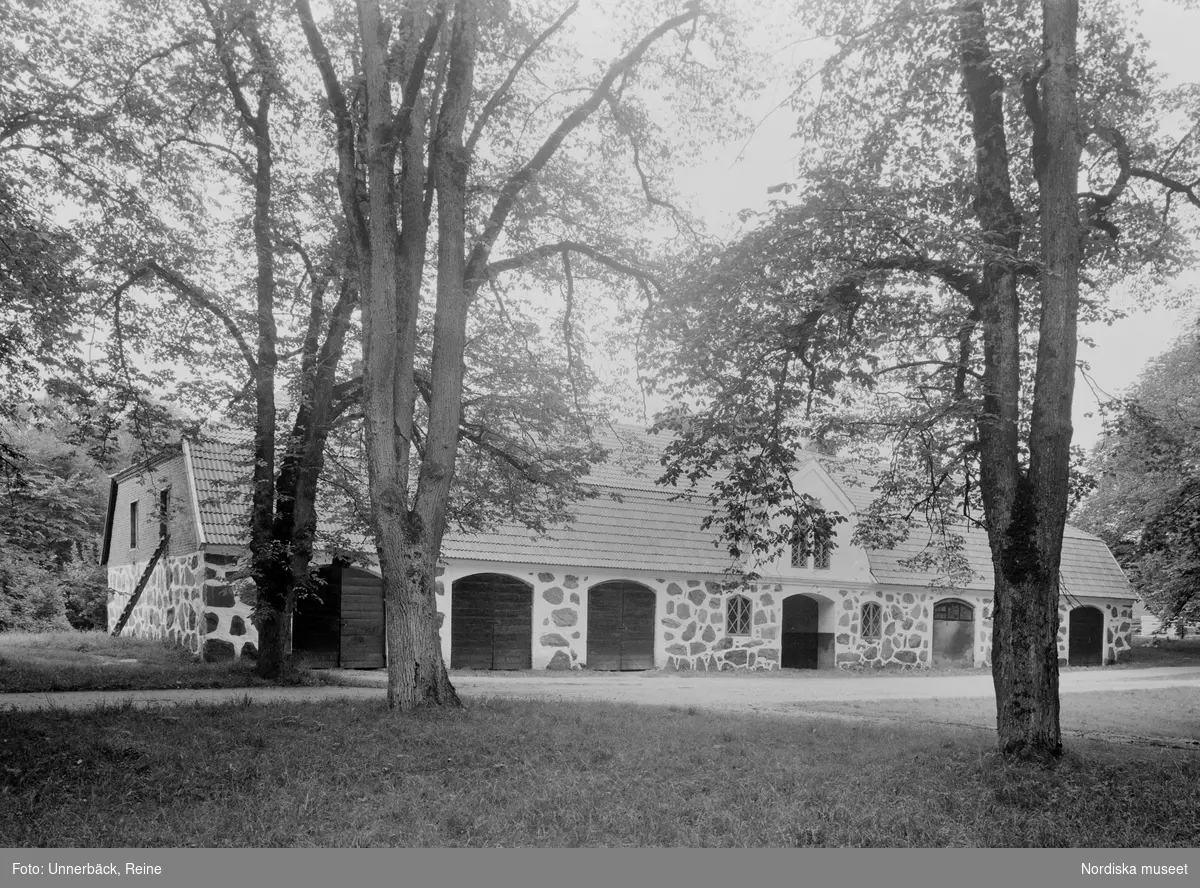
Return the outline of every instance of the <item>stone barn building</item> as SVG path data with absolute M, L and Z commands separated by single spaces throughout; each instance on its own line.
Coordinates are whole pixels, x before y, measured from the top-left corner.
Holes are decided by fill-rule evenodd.
M 811 455 L 796 473 L 796 488 L 846 518 L 828 539 L 816 539 L 771 563 L 757 565 L 755 582 L 730 583 L 730 556 L 701 525 L 709 506 L 653 484 L 657 461 L 652 440 L 640 431 L 621 429 L 606 464 L 595 467 L 590 480 L 599 495 L 576 504 L 572 521 L 540 536 L 521 526 L 502 526 L 478 535 L 447 534 L 437 588 L 443 655 L 452 669 L 742 670 L 988 666 L 991 647 L 992 573 L 986 533 L 963 527 L 961 548 L 974 576 L 955 585 L 929 571 L 912 569 L 930 540 L 919 528 L 894 549 L 865 549 L 851 543 L 857 517 L 874 496 L 837 461 Z M 168 638 L 209 659 L 256 655 L 257 634 L 252 622 L 253 586 L 237 572 L 245 523 L 236 494 L 244 485 L 238 447 L 229 443 L 184 441 L 177 449 L 113 476 L 103 548 L 110 588 L 109 621 L 114 626 L 143 576 L 147 582 L 124 630 L 136 635 Z M 1058 640 L 1062 665 L 1096 665 L 1120 662 L 1129 656 L 1134 593 L 1102 540 L 1068 526 L 1064 542 Z M 322 591 L 299 602 L 293 625 L 293 649 L 315 663 L 366 668 L 385 665 L 382 585 L 373 566 L 334 562 L 321 566 Z

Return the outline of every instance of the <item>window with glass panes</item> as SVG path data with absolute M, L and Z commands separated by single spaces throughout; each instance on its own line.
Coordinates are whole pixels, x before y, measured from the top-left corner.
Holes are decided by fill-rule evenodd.
M 736 595 L 729 598 L 727 602 L 727 634 L 734 635 L 749 635 L 751 626 L 751 602 L 746 596 Z
M 861 614 L 862 624 L 861 636 L 865 639 L 878 639 L 881 635 L 881 608 L 879 603 L 869 602 L 863 605 Z

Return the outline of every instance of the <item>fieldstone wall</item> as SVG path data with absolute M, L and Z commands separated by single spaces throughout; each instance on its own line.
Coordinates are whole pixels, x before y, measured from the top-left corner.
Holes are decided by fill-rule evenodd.
M 476 570 L 463 567 L 450 576 L 440 567 L 435 587 L 442 624 L 443 655 L 449 660 L 449 597 L 447 593 L 454 580 L 479 572 L 502 572 L 520 579 L 533 586 L 532 668 L 537 669 L 564 670 L 585 668 L 587 655 L 587 588 L 616 579 L 625 579 L 642 584 L 656 593 L 655 621 L 656 625 L 655 666 L 662 669 L 711 671 L 778 668 L 779 656 L 778 627 L 778 600 L 764 584 L 761 590 L 742 591 L 754 601 L 752 635 L 725 637 L 725 602 L 729 595 L 718 582 L 682 577 L 654 578 L 574 573 L 563 570 L 520 571 L 483 567 Z
M 534 637 L 532 660 L 533 668 L 544 668 L 552 670 L 580 669 L 586 657 L 586 641 L 582 627 L 586 620 L 586 605 L 581 595 L 583 580 L 576 574 L 541 571 L 534 577 L 526 577 L 526 581 L 534 581 L 533 617 Z
M 683 671 L 764 671 L 780 668 L 779 621 L 780 585 L 760 584 L 749 589 L 724 590 L 719 583 L 691 579 L 666 583 L 665 614 L 659 619 L 667 657 L 662 669 Z M 749 635 L 731 635 L 726 632 L 726 610 L 728 598 L 740 594 L 751 600 L 751 630 Z
M 251 619 L 251 612 L 256 599 L 254 583 L 241 575 L 238 556 L 230 554 L 206 553 L 204 557 L 202 640 L 203 658 L 208 661 L 222 661 L 242 657 L 257 658 L 257 630 Z
M 1132 604 L 1128 605 L 1110 605 L 1106 606 L 1106 643 L 1104 664 L 1129 662 L 1132 658 L 1131 636 L 1132 632 Z
M 253 583 L 228 576 L 236 571 L 237 556 L 195 553 L 176 557 L 161 558 L 122 633 L 130 636 L 168 640 L 210 661 L 230 660 L 240 656 L 257 657 L 257 631 L 249 617 L 254 600 Z M 107 607 L 110 627 L 115 625 L 148 562 L 109 566 L 109 597 Z
M 165 556 L 158 562 L 122 633 L 135 637 L 169 640 L 195 653 L 200 654 L 204 632 L 203 572 L 201 554 L 197 552 L 179 556 Z M 149 560 L 139 563 L 110 566 L 108 579 L 109 591 L 107 606 L 109 626 L 115 627 Z
M 835 638 L 837 649 L 837 666 L 844 668 L 918 669 L 932 667 L 933 609 L 935 604 L 949 596 L 971 603 L 975 609 L 975 643 L 973 657 L 975 667 L 987 667 L 990 663 L 992 620 L 992 599 L 958 595 L 952 596 L 931 590 L 917 591 L 882 590 L 838 590 L 837 595 L 841 599 Z M 869 602 L 879 603 L 881 610 L 881 632 L 879 638 L 863 638 L 861 634 L 862 606 Z
M 779 669 L 781 664 L 781 632 L 784 597 L 808 593 L 819 602 L 821 632 L 833 631 L 836 666 L 843 669 L 926 669 L 932 667 L 933 611 L 936 603 L 952 597 L 975 607 L 974 666 L 990 669 L 993 623 L 993 599 L 976 594 L 902 588 L 851 589 L 764 582 L 733 589 L 712 580 L 683 577 L 654 578 L 574 573 L 558 570 L 508 570 L 482 566 L 447 571 L 440 566 L 436 586 L 445 657 L 449 658 L 449 589 L 454 579 L 479 572 L 504 572 L 533 586 L 532 668 L 562 670 L 585 668 L 587 656 L 587 588 L 620 578 L 640 583 L 656 593 L 656 622 L 655 667 L 666 670 L 708 672 Z M 1105 663 L 1123 662 L 1130 657 L 1131 606 L 1098 603 L 1106 616 Z M 751 600 L 751 633 L 732 636 L 725 631 L 728 598 L 740 594 Z M 881 605 L 880 637 L 862 637 L 862 606 L 872 601 Z M 1065 664 L 1067 648 L 1066 628 L 1069 609 L 1064 601 L 1060 606 L 1059 652 Z

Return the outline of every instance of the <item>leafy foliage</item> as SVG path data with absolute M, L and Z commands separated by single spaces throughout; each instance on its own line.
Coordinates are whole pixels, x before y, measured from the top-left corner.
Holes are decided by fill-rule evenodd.
M 984 522 L 978 420 L 986 414 L 984 317 L 990 269 L 997 265 L 1014 271 L 1023 309 L 1019 321 L 1021 438 L 1028 436 L 1040 316 L 1037 288 L 1043 264 L 1035 151 L 1012 152 L 1009 168 L 1020 234 L 1006 246 L 978 227 L 975 157 L 954 15 L 941 4 L 844 1 L 804 10 L 797 21 L 828 45 L 828 55 L 802 65 L 796 73 L 798 180 L 781 184 L 768 211 L 745 215 L 750 228 L 728 247 L 714 248 L 694 261 L 654 314 L 655 358 L 667 375 L 658 390 L 689 405 L 663 414 L 660 422 L 680 435 L 669 451 L 668 481 L 691 481 L 722 463 L 741 499 L 762 492 L 761 508 L 778 508 L 795 465 L 789 450 L 799 442 L 867 460 L 882 469 L 874 518 L 862 524 L 862 542 L 880 525 L 897 530 L 909 517 L 937 529 L 952 546 L 953 528 Z M 1188 121 L 1197 91 L 1161 87 L 1123 5 L 1087 3 L 1081 28 L 1086 42 L 1079 87 L 1086 175 L 1094 191 L 1080 198 L 1086 229 L 1081 319 L 1111 318 L 1103 293 L 1133 273 L 1145 293 L 1190 262 L 1198 219 L 1189 183 L 1200 164 L 1200 141 Z M 985 4 L 992 57 L 1001 78 L 1011 143 L 1033 145 L 1035 122 L 1026 112 L 1029 83 L 1041 53 L 1039 16 L 1033 4 Z M 726 537 L 737 551 L 781 543 L 760 534 L 761 520 L 727 512 Z M 1087 480 L 1076 473 L 1072 482 L 1077 497 Z M 1028 443 L 1022 443 L 1018 461 L 1028 467 Z
M 1096 479 L 1096 488 L 1076 512 L 1079 523 L 1106 539 L 1147 605 L 1165 621 L 1191 622 L 1200 619 L 1200 444 L 1200 333 L 1194 327 L 1181 335 L 1168 350 L 1145 368 L 1135 386 L 1118 402 L 1091 457 L 1089 469 Z
M 108 583 L 96 567 L 98 538 L 103 528 L 107 486 L 102 467 L 71 439 L 73 428 L 59 413 L 54 422 L 44 418 L 36 425 L 23 416 L 5 423 L 2 429 L 21 457 L 0 476 L 0 496 L 4 505 L 0 515 L 0 629 L 38 630 L 64 627 L 104 628 Z M 56 405 L 42 404 L 43 413 L 51 413 Z

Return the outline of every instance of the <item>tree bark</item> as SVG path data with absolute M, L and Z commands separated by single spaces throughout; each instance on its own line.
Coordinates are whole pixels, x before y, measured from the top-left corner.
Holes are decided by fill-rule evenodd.
M 1067 509 L 1073 390 L 1076 358 L 1081 232 L 1077 199 L 1079 164 L 1076 40 L 1079 0 L 1043 0 L 1043 68 L 1041 76 L 1040 121 L 1034 121 L 1038 140 L 1033 147 L 1040 191 L 1043 269 L 1040 278 L 1041 312 L 1029 446 L 1030 458 L 1028 476 L 1013 511 L 1014 522 L 1021 521 L 1013 551 L 1006 560 L 1005 581 L 1013 583 L 1015 605 L 1006 617 L 1005 634 L 1009 635 L 1012 653 L 1004 660 L 1006 682 L 998 684 L 998 724 L 1002 753 L 1041 760 L 1061 754 L 1057 634 L 1061 549 Z
M 1058 573 L 1066 505 L 1079 262 L 1075 178 L 1078 168 L 1073 84 L 1075 0 L 1045 0 L 1045 127 L 1035 120 L 1035 132 L 1055 133 L 1032 147 L 1043 188 L 1042 229 L 1046 268 L 1042 277 L 1042 311 L 1028 470 L 1019 461 L 1020 373 L 1020 309 L 1016 264 L 1022 229 L 1012 201 L 1004 113 L 1004 82 L 993 66 L 982 1 L 966 0 L 958 8 L 961 60 L 976 149 L 976 214 L 986 243 L 984 278 L 988 294 L 981 307 L 985 367 L 983 409 L 977 426 L 981 451 L 981 483 L 995 578 L 992 666 L 997 703 L 997 732 L 1002 755 L 1043 760 L 1061 754 L 1057 664 Z

